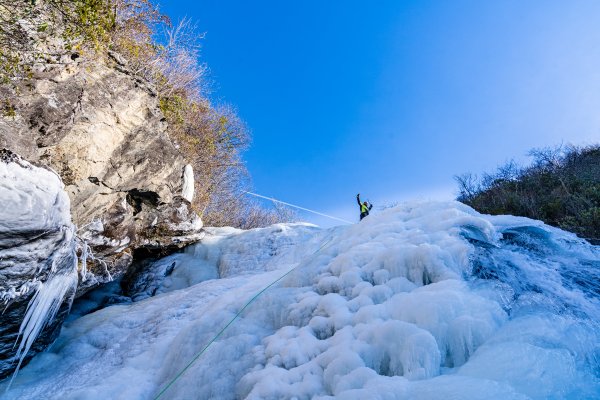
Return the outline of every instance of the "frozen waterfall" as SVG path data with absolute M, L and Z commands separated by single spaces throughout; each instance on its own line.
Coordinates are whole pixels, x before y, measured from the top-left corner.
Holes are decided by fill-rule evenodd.
M 71 220 L 69 199 L 57 174 L 48 169 L 36 167 L 15 154 L 3 149 L 0 153 L 0 303 L 2 309 L 0 316 L 0 376 L 6 375 L 22 364 L 38 338 L 34 351 L 39 351 L 49 344 L 57 333 L 61 321 L 54 320 L 61 306 L 65 306 L 64 318 L 72 299 L 77 283 L 77 263 L 75 250 L 74 227 Z M 46 328 L 45 337 L 41 342 L 39 338 Z
M 294 267 L 294 271 L 262 295 L 171 385 L 163 399 L 589 399 L 600 398 L 600 251 L 571 234 L 525 218 L 481 215 L 460 203 L 408 203 L 368 217 L 359 224 L 323 230 L 307 224 L 284 224 L 245 232 L 229 228 L 213 229 L 203 242 L 156 262 L 135 284 L 135 303 L 108 307 L 65 324 L 61 334 L 51 349 L 36 356 L 16 379 L 12 388 L 1 399 L 153 399 L 257 292 Z

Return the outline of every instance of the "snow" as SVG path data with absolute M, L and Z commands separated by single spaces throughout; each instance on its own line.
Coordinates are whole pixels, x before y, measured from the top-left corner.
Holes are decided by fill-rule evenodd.
M 225 327 L 255 294 L 292 269 L 288 275 L 257 298 L 165 392 L 164 399 L 449 399 L 565 399 L 600 398 L 600 360 L 599 297 L 593 273 L 600 265 L 599 250 L 568 233 L 525 218 L 484 216 L 457 202 L 405 204 L 368 217 L 358 224 L 324 230 L 305 224 L 282 224 L 246 232 L 229 228 L 210 229 L 203 242 L 155 263 L 141 281 L 135 303 L 108 307 L 66 323 L 56 344 L 25 367 L 2 399 L 152 399 Z

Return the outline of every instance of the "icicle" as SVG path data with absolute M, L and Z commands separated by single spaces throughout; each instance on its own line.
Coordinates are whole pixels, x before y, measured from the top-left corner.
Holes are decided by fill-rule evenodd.
M 25 316 L 21 324 L 15 345 L 19 342 L 16 357 L 19 361 L 6 391 L 10 389 L 11 385 L 32 345 L 42 331 L 56 316 L 68 292 L 76 288 L 78 282 L 77 269 L 77 259 L 75 249 L 75 244 L 72 238 L 73 233 L 69 227 L 64 227 L 66 245 L 57 251 L 52 261 L 51 271 L 46 281 L 39 284 L 36 291 L 27 307 Z M 57 273 L 57 266 L 63 263 L 71 263 L 72 268 L 65 272 Z
M 43 329 L 54 319 L 64 299 L 65 295 L 77 285 L 77 278 L 76 274 L 69 274 L 67 275 L 58 275 L 41 284 L 28 306 L 27 311 L 19 330 L 19 336 L 21 339 L 16 356 L 19 360 L 17 367 L 7 388 L 8 390 L 17 374 L 25 357 L 35 340 Z
M 112 276 L 109 271 L 107 263 L 103 260 L 95 257 L 93 252 L 91 248 L 84 239 L 77 238 L 77 242 L 78 248 L 81 252 L 79 259 L 81 263 L 81 267 L 79 273 L 80 278 L 81 282 L 85 282 L 88 278 L 87 260 L 91 260 L 104 267 L 104 272 L 105 276 L 108 281 L 112 281 L 113 280 Z
M 84 240 L 83 245 L 81 259 L 81 279 L 83 283 L 86 280 L 87 276 L 87 264 L 88 246 L 86 242 Z
M 81 264 L 80 276 L 81 282 L 85 282 L 87 279 L 87 261 L 88 257 L 93 258 L 93 254 L 91 254 L 91 250 L 89 246 L 85 240 L 79 239 L 78 238 L 78 242 L 81 248 L 81 254 L 80 258 Z
M 194 196 L 194 180 L 193 169 L 191 165 L 187 164 L 184 169 L 182 194 L 181 196 L 191 202 Z

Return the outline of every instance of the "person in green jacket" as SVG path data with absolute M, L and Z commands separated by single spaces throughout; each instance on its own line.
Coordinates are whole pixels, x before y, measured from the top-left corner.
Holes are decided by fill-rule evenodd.
M 362 202 L 360 200 L 360 194 L 357 194 L 356 198 L 359 206 L 360 208 L 360 220 L 369 215 L 369 211 L 371 210 L 373 206 L 366 201 Z

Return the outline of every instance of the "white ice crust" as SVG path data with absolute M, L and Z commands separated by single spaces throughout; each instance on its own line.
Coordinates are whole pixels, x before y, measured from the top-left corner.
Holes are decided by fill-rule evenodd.
M 108 307 L 69 323 L 51 350 L 36 357 L 22 372 L 3 399 L 152 399 L 230 320 L 260 290 L 294 267 L 294 271 L 259 297 L 164 394 L 165 399 L 554 399 L 600 398 L 600 384 L 597 373 L 600 331 L 596 322 L 600 316 L 598 298 L 559 279 L 560 268 L 571 268 L 569 259 L 600 264 L 599 252 L 572 235 L 523 218 L 484 216 L 457 202 L 406 204 L 367 217 L 360 224 L 323 230 L 302 223 L 245 231 L 228 228 L 213 229 L 203 242 L 158 262 L 175 265 L 172 274 L 155 282 L 155 296 L 131 304 Z M 502 232 L 513 229 L 515 235 L 532 228 L 546 235 L 549 251 L 541 255 L 537 250 L 501 242 Z M 508 276 L 512 265 L 518 273 L 514 280 L 484 278 L 475 269 L 476 259 L 486 268 L 495 265 Z
M 15 155 L 11 162 L 0 162 L 0 271 L 7 280 L 0 282 L 0 304 L 5 305 L 21 296 L 28 296 L 35 291 L 28 305 L 27 311 L 20 326 L 18 343 L 15 344 L 19 366 L 36 338 L 57 313 L 67 293 L 77 286 L 77 266 L 75 252 L 74 227 L 71 220 L 69 199 L 57 174 L 50 170 L 34 166 Z
M 35 167 L 21 159 L 20 162 L 0 163 L 0 230 L 5 232 L 41 229 L 50 230 L 58 226 L 71 224 L 70 203 L 68 196 L 63 189 L 63 184 L 55 173 L 47 169 Z

